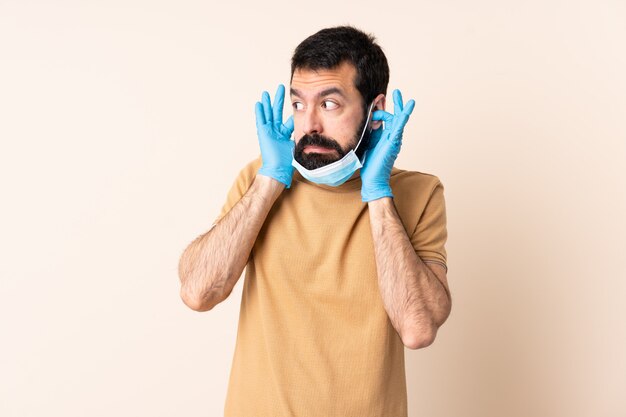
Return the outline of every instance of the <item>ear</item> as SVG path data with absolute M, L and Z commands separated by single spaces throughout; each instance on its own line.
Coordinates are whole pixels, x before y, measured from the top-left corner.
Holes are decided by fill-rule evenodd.
M 372 114 L 377 110 L 385 110 L 386 106 L 386 97 L 385 95 L 381 93 L 374 100 L 374 105 L 372 109 Z M 376 130 L 382 126 L 382 121 L 378 120 L 379 121 L 371 121 L 370 125 L 372 129 L 372 130 Z M 371 114 L 370 116 L 370 121 L 371 119 Z

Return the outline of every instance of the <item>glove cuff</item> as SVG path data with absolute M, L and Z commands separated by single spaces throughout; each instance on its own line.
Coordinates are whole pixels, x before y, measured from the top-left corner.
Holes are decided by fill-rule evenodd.
M 293 172 L 293 167 L 281 168 L 273 168 L 261 167 L 258 172 L 258 174 L 270 177 L 284 184 L 285 184 L 286 188 L 290 188 L 292 180 Z
M 395 198 L 390 187 L 385 189 L 367 190 L 363 189 L 361 190 L 362 202 L 368 202 L 382 198 L 386 197 Z

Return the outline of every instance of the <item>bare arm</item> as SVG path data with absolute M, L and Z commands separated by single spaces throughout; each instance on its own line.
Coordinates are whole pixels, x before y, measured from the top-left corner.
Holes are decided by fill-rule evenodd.
M 195 311 L 207 311 L 228 297 L 237 281 L 241 275 L 260 230 L 272 206 L 285 187 L 285 185 L 274 179 L 258 174 L 249 189 L 237 204 L 216 224 L 207 232 L 192 242 L 184 251 L 179 262 L 179 276 L 181 283 L 181 297 L 185 304 Z
M 404 345 L 412 349 L 416 349 L 428 346 L 434 341 L 438 327 L 442 325 L 450 313 L 451 301 L 443 266 L 438 268 L 439 278 L 417 255 L 409 239 L 391 198 L 383 198 L 369 202 L 370 219 L 375 253 L 379 285 L 384 305 L 391 322 L 403 341 Z

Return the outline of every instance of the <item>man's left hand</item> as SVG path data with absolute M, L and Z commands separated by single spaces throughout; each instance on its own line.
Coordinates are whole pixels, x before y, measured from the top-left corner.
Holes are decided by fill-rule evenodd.
M 371 142 L 364 165 L 361 169 L 362 190 L 361 188 L 362 201 L 368 202 L 385 197 L 393 197 L 389 182 L 392 168 L 401 147 L 403 130 L 414 108 L 415 101 L 411 99 L 404 105 L 400 91 L 396 89 L 393 93 L 394 107 L 394 114 L 379 110 L 373 113 L 372 120 L 384 120 L 384 126 L 372 132 Z

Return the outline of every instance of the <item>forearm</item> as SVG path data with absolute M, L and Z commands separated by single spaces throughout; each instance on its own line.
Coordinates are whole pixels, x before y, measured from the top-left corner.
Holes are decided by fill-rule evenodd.
M 214 227 L 191 243 L 182 254 L 179 264 L 179 275 L 181 283 L 181 298 L 191 308 L 198 311 L 209 310 L 228 296 L 244 269 L 257 236 L 272 206 L 284 188 L 284 185 L 273 179 L 258 174 L 246 193 Z
M 428 346 L 434 339 L 438 328 L 446 319 L 450 311 L 450 299 L 446 288 L 415 252 L 391 198 L 382 198 L 368 203 L 378 276 L 378 280 L 383 302 L 391 322 L 406 346 L 415 348 Z

